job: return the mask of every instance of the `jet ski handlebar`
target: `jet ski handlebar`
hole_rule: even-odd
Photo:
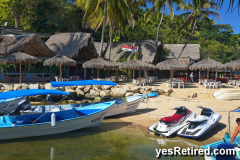
[[[197,106],[197,108],[200,108],[204,110],[204,109],[208,109],[202,106]]]
[[[179,106],[172,109],[173,110],[185,109],[185,106]]]

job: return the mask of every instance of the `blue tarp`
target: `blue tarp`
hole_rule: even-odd
[[[92,80],[83,80],[79,81],[71,81],[59,82],[51,81],[51,85],[54,87],[58,87],[73,86],[79,86],[94,85],[105,85],[116,86],[117,84],[118,83],[114,83],[110,81],[106,81]]]
[[[23,97],[27,96],[44,95],[69,95],[70,93],[65,92],[58,90],[41,89],[28,89],[26,90],[20,90],[5,92],[0,93],[0,100],[2,100],[10,98]]]

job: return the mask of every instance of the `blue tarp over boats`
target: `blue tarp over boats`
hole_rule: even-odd
[[[114,83],[110,81],[106,81],[92,80],[84,80],[80,81],[71,81],[59,82],[51,81],[51,85],[54,87],[59,87],[74,86],[79,86],[94,85],[105,85],[116,86],[117,84],[118,83]]]

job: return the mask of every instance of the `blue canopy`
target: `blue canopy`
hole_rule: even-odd
[[[59,82],[51,81],[51,85],[54,87],[59,87],[74,86],[79,86],[94,85],[107,85],[116,86],[117,84],[118,83],[114,83],[110,81],[106,81],[92,80],[83,80],[79,81],[71,81]]]
[[[65,92],[58,90],[42,89],[28,89],[26,90],[20,90],[5,92],[0,93],[0,100],[2,100],[10,98],[23,97],[27,96],[44,95],[69,95],[70,93]]]

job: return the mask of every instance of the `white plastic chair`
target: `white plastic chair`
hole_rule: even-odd
[[[58,77],[56,75],[55,77],[56,81],[59,81]]]
[[[228,85],[232,85],[232,80],[229,80],[227,84]]]
[[[218,87],[222,88],[222,86],[221,81],[217,81],[218,85]]]
[[[135,79],[132,79],[132,85],[134,85],[138,86],[139,85],[139,81]]]
[[[181,86],[184,88],[184,81],[181,80],[178,87],[180,90]]]

